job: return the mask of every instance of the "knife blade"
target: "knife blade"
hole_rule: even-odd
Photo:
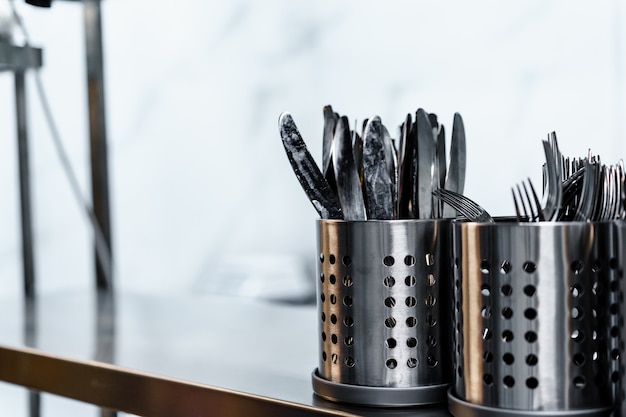
[[[447,162],[446,154],[445,125],[439,125],[438,130],[435,136],[436,140],[436,161],[435,165],[436,167],[434,179],[433,190],[440,188],[444,188],[447,170],[446,162]],[[435,208],[435,218],[442,218],[444,204],[442,200],[434,200]]]
[[[392,181],[389,174],[387,163],[385,159],[384,140],[384,132],[382,123],[379,117],[376,116],[369,119],[364,129],[363,148],[363,157],[362,161],[364,178],[365,201],[368,219],[393,219]]]
[[[401,219],[409,218],[413,218],[413,211],[411,207],[411,203],[413,192],[413,185],[411,168],[414,156],[414,140],[412,140],[411,133],[413,122],[410,112],[406,117],[404,122],[400,127],[400,142],[398,160],[398,182],[397,217]]]
[[[316,163],[307,148],[290,114],[286,112],[280,115],[279,120],[279,129],[284,148],[293,170],[305,193],[322,219],[343,219],[342,211],[337,199]]]
[[[334,174],[334,169],[332,165],[332,150],[333,146],[332,144],[337,122],[339,119],[339,115],[335,113],[330,105],[328,105],[323,108],[324,123],[322,149],[322,172],[330,187],[336,194],[337,190],[336,181]]]
[[[427,113],[421,108],[416,111],[417,139],[417,192],[415,197],[418,208],[418,218],[423,219],[427,219],[432,218],[433,213],[432,192],[435,157],[435,142],[431,125]]]
[[[461,194],[463,193],[466,173],[466,140],[463,121],[460,113],[455,113],[453,121],[452,135],[450,149],[450,155],[448,169],[445,182],[445,189]],[[444,205],[444,210],[443,217],[447,218],[456,216],[456,211],[447,205]]]
[[[366,220],[365,208],[361,186],[353,155],[352,141],[348,118],[344,116],[338,120],[336,127],[333,141],[332,160],[337,187],[337,193],[343,214],[344,220]]]
[[[391,181],[392,189],[391,195],[392,201],[393,218],[397,218],[397,183],[398,179],[397,160],[397,151],[394,142],[389,133],[386,127],[382,124],[383,133],[383,137],[385,160]]]

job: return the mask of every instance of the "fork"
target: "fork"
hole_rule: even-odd
[[[494,223],[493,217],[483,208],[474,201],[463,195],[449,190],[438,188],[432,192],[433,195],[456,210],[458,214],[473,222],[488,223]]]
[[[544,221],[545,219],[544,210],[543,210],[535,189],[531,180],[527,178],[528,188],[526,186],[526,182],[522,182],[522,188],[519,184],[514,188],[512,188],[512,192],[515,208],[518,223],[525,219],[530,222],[539,221]],[[518,203],[518,199],[515,192],[516,188],[519,198],[519,205]],[[520,205],[523,211],[523,215],[520,209]],[[528,187],[531,191],[529,195]],[[523,188],[524,192],[522,195],[522,189]]]
[[[543,141],[543,145],[546,159],[547,177],[547,188],[545,192],[542,210],[545,220],[555,221],[561,207],[563,193],[561,180],[562,174],[560,167],[560,157],[555,135],[554,134],[551,141]]]

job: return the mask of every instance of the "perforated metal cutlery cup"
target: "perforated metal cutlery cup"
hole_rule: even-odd
[[[362,221],[318,220],[317,231],[319,253],[317,287],[319,322],[319,367],[312,375],[315,394],[327,400],[371,406],[397,407],[439,403],[445,403],[447,391],[452,381],[452,336],[450,295],[452,279],[450,256],[450,220],[374,220]]]
[[[493,223],[454,222],[452,227],[454,276],[454,354],[455,382],[449,394],[449,409],[454,416],[608,416],[614,407],[619,383],[619,266],[615,224],[611,222],[558,222],[520,223],[501,220]]]

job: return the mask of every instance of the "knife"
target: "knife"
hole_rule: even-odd
[[[413,192],[413,184],[411,172],[411,168],[414,155],[414,142],[411,136],[411,131],[413,123],[410,112],[406,117],[404,122],[400,128],[400,142],[398,160],[398,180],[397,217],[401,219],[410,218],[414,217],[412,213],[411,203]]]
[[[308,150],[290,114],[286,112],[280,115],[279,120],[279,129],[282,140],[287,156],[296,176],[307,196],[322,219],[343,219],[342,211],[337,199]]]
[[[385,159],[391,182],[392,189],[391,192],[393,214],[392,218],[397,218],[397,186],[398,176],[397,155],[397,151],[394,142],[385,126],[381,124],[383,131],[383,139]]]
[[[433,166],[435,162],[435,142],[432,129],[428,115],[421,107],[416,113],[417,137],[417,192],[414,197],[414,201],[418,208],[418,218],[423,219],[428,219],[432,218],[433,212],[432,208],[433,174]]]
[[[445,182],[447,170],[446,161],[447,163],[446,152],[445,129],[444,125],[439,125],[437,134],[435,135],[436,141],[436,171],[435,169],[436,174],[434,178],[433,190],[445,187]],[[434,203],[436,204],[435,211],[436,209],[435,218],[441,218],[443,213],[443,208],[444,204],[442,200],[435,200]]]
[[[363,172],[365,196],[365,201],[368,219],[392,219],[394,214],[392,193],[393,185],[389,173],[387,163],[385,159],[384,140],[384,128],[379,117],[376,116],[368,120],[364,130],[362,163],[363,167]]]
[[[450,159],[444,188],[451,191],[461,194],[463,193],[466,173],[466,140],[463,121],[460,113],[454,113],[451,143],[450,148]],[[456,211],[447,205],[444,205],[444,209],[443,218],[456,217]]]
[[[335,193],[337,192],[336,181],[334,174],[334,169],[332,165],[332,144],[337,122],[339,118],[338,114],[334,112],[331,106],[329,104],[323,108],[324,123],[322,149],[322,169],[321,171],[332,189]]]
[[[338,120],[334,135],[332,153],[332,164],[337,186],[337,193],[342,209],[344,220],[366,220],[365,208],[361,186],[353,155],[352,140],[347,117],[343,116]]]

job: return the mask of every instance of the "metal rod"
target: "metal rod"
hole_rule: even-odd
[[[32,220],[29,157],[28,144],[26,107],[25,86],[25,75],[23,71],[15,71],[14,74],[18,148],[18,162],[22,237],[23,279],[23,283],[24,293],[27,298],[33,298],[35,295],[35,277]]]
[[[37,338],[38,334],[37,329],[37,299],[34,297],[27,297],[24,302],[24,342],[25,346],[33,348],[37,347]],[[29,390],[28,395],[28,403],[29,417],[41,417],[41,400],[42,394],[36,390]]]
[[[93,206],[96,219],[100,226],[111,255],[111,230],[107,144],[104,87],[103,54],[100,0],[83,0],[84,13],[88,93],[91,164]],[[99,291],[112,291],[113,285],[111,277],[103,267],[103,263],[111,265],[111,259],[100,260],[96,252],[96,286]]]

